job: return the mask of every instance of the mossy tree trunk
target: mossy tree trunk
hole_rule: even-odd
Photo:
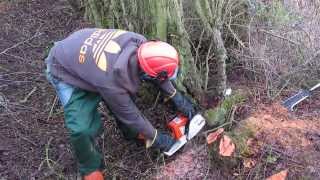
[[[217,22],[210,17],[216,9],[208,8],[211,3],[207,0],[195,1],[197,6],[191,6],[199,15],[203,23],[206,30],[210,30],[212,34],[212,38],[214,53],[217,60],[217,71],[214,82],[210,82],[209,73],[203,74],[198,70],[199,64],[195,63],[191,48],[190,41],[192,34],[188,34],[185,27],[184,18],[183,3],[188,2],[181,0],[81,0],[86,9],[85,14],[88,19],[95,23],[98,27],[123,29],[140,33],[144,35],[149,39],[160,39],[168,42],[179,50],[181,61],[181,73],[177,82],[178,88],[192,95],[195,99],[199,100],[208,86],[208,84],[215,84],[216,95],[221,95],[225,88],[226,84],[226,80],[225,61],[227,57],[220,31],[219,25],[214,25],[213,22]],[[207,3],[205,7],[203,3]]]
[[[198,1],[194,1],[196,11],[200,18],[204,27],[211,35],[211,42],[213,46],[213,52],[215,57],[216,63],[215,61],[216,68],[215,70],[216,72],[214,77],[210,77],[212,82],[209,82],[209,69],[207,68],[205,78],[207,78],[206,83],[214,84],[213,92],[216,94],[222,95],[226,87],[227,78],[226,75],[226,66],[227,52],[225,48],[223,39],[221,33],[222,26],[223,20],[223,11],[227,4],[229,0],[204,0]],[[208,88],[208,84],[204,85],[206,92]],[[207,67],[209,62],[206,62]]]

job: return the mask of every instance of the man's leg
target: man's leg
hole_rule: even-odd
[[[101,122],[100,115],[97,109],[98,105],[102,98],[98,94],[82,90],[66,83],[56,78],[51,74],[50,69],[50,64],[47,64],[46,74],[48,81],[52,84],[56,91],[60,101],[64,107],[65,125],[69,131],[70,135],[70,139],[74,152],[79,164],[79,169],[81,174],[85,175],[99,169],[102,165],[102,157],[100,153],[95,149],[94,138],[98,133],[101,127]],[[50,63],[49,59],[52,58],[49,52],[46,62]]]
[[[98,134],[101,127],[101,118],[97,108],[101,98],[98,94],[86,91],[79,89],[75,89],[71,97],[66,105],[64,106],[65,124],[69,131],[70,135],[70,140],[76,157],[79,163],[79,170],[82,175],[86,175],[92,172],[101,168],[102,164],[102,155],[95,149],[94,139]]]

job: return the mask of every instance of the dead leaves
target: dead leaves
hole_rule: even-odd
[[[219,154],[222,156],[231,156],[235,150],[235,145],[232,141],[231,138],[226,135],[224,135],[220,142],[219,149]]]
[[[288,169],[281,171],[278,173],[271,176],[266,179],[267,180],[286,180],[287,175],[288,173]]]
[[[235,149],[235,145],[232,141],[230,137],[226,135],[222,135],[224,136],[220,139],[219,148],[219,154],[222,156],[230,156],[234,153]],[[213,142],[217,141],[217,140],[224,131],[224,129],[223,128],[219,128],[218,130],[209,134],[206,139],[208,144],[212,144]]]

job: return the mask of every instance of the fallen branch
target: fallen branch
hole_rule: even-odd
[[[12,46],[7,48],[1,52],[0,51],[0,55],[4,54],[8,51],[17,47],[20,45],[21,45],[33,39],[42,35],[44,33],[37,33],[35,34],[29,38],[25,40],[15,44]]]
[[[24,103],[27,102],[27,101],[32,94],[37,90],[37,89],[36,85],[26,96],[23,100],[20,100],[20,103]]]
[[[57,96],[55,96],[54,100],[49,113],[47,118],[47,122],[48,122],[52,115],[53,110],[57,100]]]
[[[232,124],[232,122],[227,122],[217,127],[206,131],[202,133],[204,136],[207,136],[208,133],[215,131],[218,129],[228,125]]]
[[[3,55],[7,55],[15,58],[20,60],[25,61],[25,59],[19,56],[13,55],[14,54],[3,53]]]
[[[266,30],[262,29],[258,29],[258,31],[260,31],[266,34],[270,35],[274,37],[276,37],[280,39],[285,40],[295,45],[300,45],[300,44],[296,42],[282,36],[274,34]]]
[[[160,91],[159,91],[156,98],[154,103],[151,109],[152,110],[154,110],[156,107],[158,103],[160,95]]]
[[[35,146],[36,146],[38,145],[34,142],[25,137],[20,134],[20,138],[30,143]]]

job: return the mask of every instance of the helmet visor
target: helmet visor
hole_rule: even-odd
[[[170,77],[169,80],[176,80],[176,79],[178,75],[179,69],[178,66],[175,70],[175,71],[173,75],[173,76]]]

